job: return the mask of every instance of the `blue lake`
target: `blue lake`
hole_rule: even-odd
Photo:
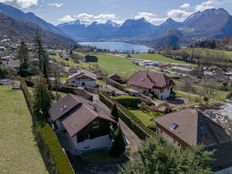
[[[79,42],[80,45],[89,46],[95,47],[101,49],[107,49],[111,51],[125,52],[129,52],[136,51],[134,52],[144,53],[151,49],[147,46],[134,44],[122,42]]]

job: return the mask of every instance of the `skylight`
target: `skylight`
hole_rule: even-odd
[[[178,124],[174,123],[172,123],[170,127],[171,129],[175,130],[178,126]]]
[[[201,133],[205,133],[206,129],[205,126],[200,126],[199,130]]]
[[[63,105],[61,109],[63,111],[67,109],[67,106],[65,105]]]

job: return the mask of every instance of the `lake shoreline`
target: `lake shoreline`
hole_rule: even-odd
[[[104,49],[112,51],[123,52],[127,52],[131,53],[134,52],[143,53],[147,53],[147,52],[152,49],[144,45],[127,42],[115,41],[93,41],[89,42],[79,42],[77,43],[83,46],[88,46],[95,47],[99,49]]]

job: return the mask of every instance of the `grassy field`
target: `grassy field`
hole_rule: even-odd
[[[52,59],[57,60],[57,61],[65,63],[66,65],[71,67],[75,67],[78,65],[72,60],[64,60],[64,59],[57,57],[59,56],[53,55],[48,56]]]
[[[195,48],[193,49],[191,48],[186,48],[188,49],[183,49],[176,51],[173,52],[185,52],[189,54],[195,53],[193,54],[201,56],[203,57],[205,56],[210,57],[208,56],[214,57],[220,55],[222,55],[232,59],[232,51],[215,50],[211,49],[199,48]]]
[[[111,74],[116,73],[122,76],[123,77],[127,78],[134,73],[138,71],[144,69],[132,63],[132,61],[126,58],[124,58],[110,54],[97,54],[94,56],[97,56],[99,61],[98,64],[100,69],[104,72],[108,74]],[[85,63],[81,65],[84,66],[87,68],[92,65],[93,67],[94,65],[95,64],[87,63],[89,64]]]
[[[211,87],[212,96],[211,94],[210,99],[212,99],[216,101],[224,102],[227,98],[227,97],[229,94],[229,92],[228,91],[224,91],[216,89],[212,89]],[[205,88],[199,84],[197,85],[192,85],[192,88],[194,88],[195,93],[193,93],[202,97],[205,95]],[[174,87],[176,91],[181,91],[185,92],[183,90],[184,82],[175,80],[174,83],[175,83],[175,87]],[[191,91],[190,93],[192,93]]]
[[[158,116],[160,116],[156,113],[152,112],[146,113],[140,110],[128,110],[135,115],[145,126],[154,125],[154,123],[153,119],[157,117]]]
[[[45,166],[41,156],[32,132],[32,123],[31,116],[26,105],[23,95],[21,91],[13,91],[8,88],[10,87],[4,87],[0,86],[0,121],[0,133],[1,131],[0,140],[0,173],[19,174],[30,174],[34,173],[41,174],[48,173]]]
[[[97,55],[99,62],[97,63],[88,63],[82,62],[79,64],[78,64],[71,60],[64,60],[56,56],[51,55],[50,58],[51,58],[64,63],[69,66],[74,67],[79,67],[87,69],[95,69],[97,65],[104,73],[109,74],[117,73],[123,77],[127,78],[134,73],[138,71],[144,69],[134,64],[133,64],[131,60],[121,57],[110,54],[103,53],[101,54],[95,54],[96,57]]]
[[[182,61],[172,59],[159,54],[134,54],[133,53],[132,58],[135,58],[147,60],[151,60],[167,63],[187,63]]]

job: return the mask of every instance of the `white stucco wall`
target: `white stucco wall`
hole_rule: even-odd
[[[170,97],[171,92],[170,89],[166,89],[168,88],[164,89],[164,91],[163,92],[159,94],[159,99],[162,99],[160,98],[165,99],[166,99]]]
[[[163,91],[162,93],[160,89],[152,89],[152,91],[159,99],[163,98],[161,99],[166,99],[170,97],[171,91],[171,90],[167,88],[163,90]],[[140,92],[140,93],[144,93],[148,90],[139,87],[133,86],[132,87],[132,88]]]
[[[71,138],[70,139],[76,149],[81,153],[85,151],[87,151],[97,149],[107,148],[109,149],[112,145],[112,141],[109,137],[109,135],[107,135],[103,136],[97,137],[93,139],[89,139],[79,143],[77,143],[77,137],[75,136]]]
[[[170,144],[171,144],[176,148],[181,148],[181,144],[180,144],[175,140],[170,136],[163,131],[162,130],[162,134],[161,131],[158,127],[157,129],[157,134],[164,139]],[[179,144],[179,146],[177,145]]]
[[[78,87],[85,87],[95,88],[96,86],[96,81],[94,80],[88,79],[84,79],[78,80],[80,79],[71,78],[73,79],[69,79],[67,82],[68,85]],[[85,85],[83,86],[83,83],[85,83]]]

